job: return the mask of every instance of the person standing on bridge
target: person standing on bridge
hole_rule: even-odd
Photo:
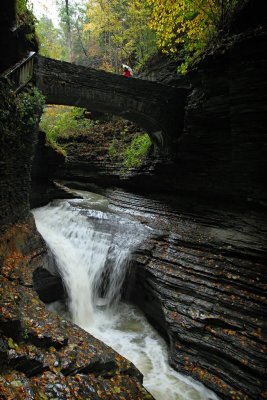
[[[122,64],[123,70],[123,76],[127,77],[131,77],[133,76],[133,72],[131,68],[128,65]]]

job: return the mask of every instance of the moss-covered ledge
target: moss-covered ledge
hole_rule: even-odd
[[[37,128],[43,105],[43,97],[37,89],[33,87],[24,91],[17,95],[13,92],[11,85],[1,77],[0,82],[0,128],[1,132],[0,141],[0,174],[1,178],[0,185],[0,209],[1,225],[0,230],[4,230],[7,226],[27,217],[29,210],[30,175],[31,163]]]

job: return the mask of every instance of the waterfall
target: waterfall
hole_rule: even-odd
[[[154,396],[158,400],[217,400],[217,396],[199,383],[174,371],[168,364],[167,347],[163,340],[148,323],[142,314],[134,307],[119,302],[123,283],[124,282],[132,252],[150,233],[150,229],[135,220],[123,218],[109,211],[107,202],[104,197],[89,193],[84,194],[85,198],[72,200],[57,200],[46,206],[33,211],[37,227],[53,253],[68,293],[70,316],[74,322],[116,350],[135,364],[144,375],[144,385]]]
[[[79,208],[76,205],[82,202],[78,201],[54,201],[52,204],[34,211],[37,228],[45,239],[55,257],[58,268],[67,290],[69,301],[69,308],[72,319],[76,324],[84,328],[92,324],[97,305],[104,305],[109,308],[116,305],[120,298],[121,288],[126,274],[131,252],[145,236],[145,229],[139,224],[118,218],[116,215],[99,210]]]

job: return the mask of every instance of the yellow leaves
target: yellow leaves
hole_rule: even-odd
[[[84,32],[88,31],[92,31],[94,29],[95,25],[91,22],[87,24],[85,24],[83,28]]]
[[[235,330],[225,329],[224,328],[224,332],[228,335],[236,335],[236,331]]]
[[[18,350],[19,347],[18,347],[17,343],[14,342],[12,338],[8,338],[8,345],[10,349]]]
[[[182,50],[184,55],[190,59],[194,53],[199,53],[200,49],[204,49],[209,39],[214,36],[215,27],[221,13],[220,2],[213,0],[196,0],[192,1],[184,0],[146,0],[146,2],[151,9],[151,15],[149,23],[150,28],[155,31],[158,46],[165,52],[171,54],[175,54],[178,50],[178,45],[183,45]]]
[[[92,57],[92,42],[95,43],[94,47],[103,60],[101,68],[108,70],[115,70],[119,71],[121,63],[126,61],[128,57],[133,54],[140,61],[147,57],[154,51],[156,51],[155,40],[155,35],[148,26],[148,20],[150,16],[150,9],[148,3],[141,0],[133,0],[130,2],[123,2],[120,0],[89,0],[87,8],[87,22],[84,27],[84,32],[88,32],[89,42],[87,53]]]

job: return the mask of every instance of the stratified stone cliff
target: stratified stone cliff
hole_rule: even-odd
[[[136,254],[132,280],[128,295],[146,314],[153,325],[157,327],[170,344],[170,363],[174,368],[199,380],[219,394],[220,398],[234,400],[266,400],[266,367],[267,363],[266,316],[267,305],[266,290],[266,248],[267,218],[261,212],[244,208],[227,207],[222,203],[208,201],[201,203],[196,199],[158,195],[142,196],[116,189],[107,193],[112,208],[118,212],[133,214],[143,222],[154,228],[154,236],[141,247]]]
[[[267,168],[266,140],[267,110],[267,89],[266,26],[262,25],[251,15],[253,26],[249,26],[250,19],[246,13],[246,21],[240,21],[234,40],[203,59],[183,84],[192,89],[187,102],[184,133],[179,140],[175,159],[155,160],[146,171],[129,175],[129,179],[112,176],[112,165],[104,159],[94,164],[95,169],[90,169],[90,156],[76,161],[72,152],[72,163],[67,165],[61,176],[67,179],[81,180],[85,188],[87,184],[96,183],[108,186],[109,179],[119,185],[150,194],[148,198],[115,191],[108,194],[116,211],[133,213],[143,221],[160,230],[151,241],[143,246],[136,258],[136,276],[132,299],[139,304],[151,321],[170,342],[170,362],[177,369],[195,377],[217,392],[223,399],[240,400],[262,400],[267,398],[266,377],[266,210],[267,191],[265,172]],[[180,85],[181,81],[166,77],[169,83]],[[170,194],[169,198],[157,195],[164,192]],[[161,70],[161,83],[164,74]]]
[[[191,93],[188,98],[183,136],[179,140],[176,161],[170,165],[160,165],[151,180],[144,184],[160,188],[165,186],[168,191],[176,192],[189,192],[227,198],[235,198],[242,201],[253,200],[258,203],[266,203],[267,193],[265,174],[267,167],[267,150],[265,128],[267,121],[267,61],[266,54],[263,50],[267,44],[267,35],[265,30],[260,28],[235,37],[234,45],[228,45],[205,58],[186,78],[191,87]]]
[[[37,231],[29,206],[30,176],[34,145],[37,137],[37,123],[40,116],[41,97],[35,89],[26,89],[23,93],[15,94],[7,81],[1,77],[0,84],[0,215],[1,222],[0,229],[0,396],[2,400],[29,399],[45,400],[50,399],[115,399],[152,400],[152,396],[142,387],[142,376],[135,366],[104,344],[73,324],[62,319],[48,310],[37,294],[34,288],[33,275],[49,263],[48,252],[43,240]],[[16,59],[17,55],[5,59],[5,67]],[[12,37],[11,49],[16,40],[9,30],[5,37]],[[5,20],[4,27],[11,29],[12,24]],[[14,10],[14,2],[10,1],[11,11]],[[1,46],[1,55],[5,51]],[[14,17],[14,13],[9,14]]]
[[[208,56],[191,75],[191,80],[193,89],[188,101],[184,134],[179,143],[175,184],[177,188],[182,187],[190,191],[194,191],[227,197],[234,197],[242,199],[252,199],[259,202],[267,200],[267,194],[265,174],[267,160],[265,126],[267,122],[267,60],[266,53],[261,50],[267,46],[267,33],[261,32],[249,34],[239,40],[222,54]]]

